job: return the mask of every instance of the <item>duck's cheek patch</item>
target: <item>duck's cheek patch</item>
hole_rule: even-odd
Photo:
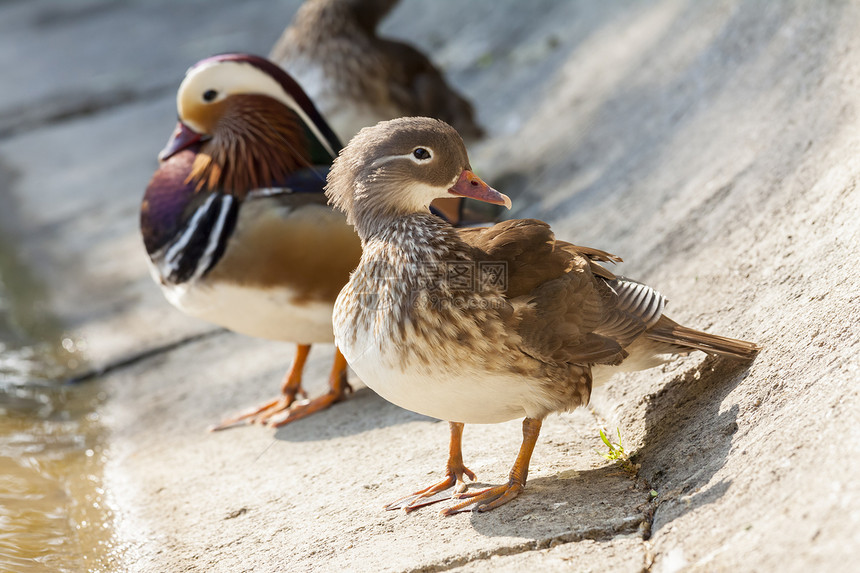
[[[429,207],[429,204],[435,199],[449,196],[447,187],[439,187],[424,183],[414,183],[404,190],[406,195],[414,197],[417,203],[424,207]]]

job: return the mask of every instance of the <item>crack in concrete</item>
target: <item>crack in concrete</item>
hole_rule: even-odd
[[[640,524],[639,531],[644,541],[649,541],[651,534],[651,529],[654,519],[654,515],[656,511],[658,498],[652,498],[649,493],[653,490],[653,486],[649,480],[641,475],[641,465],[634,461],[640,451],[638,450],[629,453],[628,458],[629,463],[636,471],[635,475],[631,475],[623,468],[619,462],[614,463],[617,466],[622,467],[622,471],[628,474],[633,481],[636,489],[649,495],[648,500],[635,508],[643,516],[643,520]],[[590,407],[589,411],[599,427],[607,431],[608,420],[594,407]]]
[[[642,519],[642,515],[636,515],[624,519],[619,523],[609,526],[597,526],[582,530],[566,532],[562,534],[512,545],[477,552],[469,555],[447,559],[443,562],[426,565],[411,569],[406,569],[401,573],[438,573],[451,570],[474,562],[488,560],[496,556],[510,556],[528,552],[549,549],[557,546],[586,540],[599,541],[609,541],[617,536],[634,533],[639,530]]]
[[[78,94],[48,97],[36,102],[29,102],[23,106],[0,113],[0,139],[8,138],[27,131],[63,123],[113,110],[127,105],[154,100],[172,93],[175,89],[175,85],[171,83],[142,89],[130,88],[119,88],[106,92]]]
[[[130,355],[100,367],[91,368],[65,380],[63,384],[76,384],[92,380],[112,372],[127,368],[148,359],[177,349],[192,343],[230,332],[220,327],[212,330],[188,336],[172,342],[150,348],[138,353]]]
[[[637,512],[641,515],[642,519],[638,526],[638,532],[642,539],[643,563],[642,573],[650,573],[655,560],[652,544],[650,540],[658,502],[658,498],[651,498],[652,484],[640,474],[641,465],[633,463],[638,470],[634,478],[635,488],[649,492],[649,500],[636,507]],[[608,420],[594,407],[590,407],[589,411],[600,428],[607,428]],[[631,460],[636,457],[638,449],[628,455]]]
[[[651,573],[655,560],[655,555],[653,551],[653,545],[651,541],[647,540],[643,540],[642,544],[643,550],[643,566],[642,573]]]

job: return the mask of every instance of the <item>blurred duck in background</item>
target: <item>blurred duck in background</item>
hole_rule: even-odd
[[[454,126],[467,142],[481,138],[483,131],[476,121],[472,105],[448,84],[442,74],[426,56],[410,45],[402,42],[378,37],[375,29],[397,4],[398,0],[306,0],[271,51],[270,57],[295,78],[310,97],[339,138],[346,144],[361,129],[383,121],[405,116],[426,116],[441,119]],[[443,199],[434,204],[450,221],[461,217],[475,221],[494,219],[500,211],[477,202]]]
[[[454,126],[467,141],[481,137],[484,132],[476,122],[471,104],[448,85],[441,73],[425,55],[406,43],[377,37],[376,29],[380,22],[396,5],[398,0],[307,0],[301,7],[272,50],[269,58],[283,67],[299,82],[342,141],[347,142],[361,129],[385,120],[406,116],[426,116],[441,119]]]

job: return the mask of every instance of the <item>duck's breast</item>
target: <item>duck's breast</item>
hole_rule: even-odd
[[[462,354],[461,349],[440,347],[435,350],[440,359],[436,361],[427,361],[416,356],[404,357],[403,348],[392,345],[390,340],[381,342],[371,329],[360,329],[353,338],[336,329],[336,343],[352,368],[365,384],[390,402],[418,413],[443,420],[467,423],[497,423],[524,417],[541,417],[557,408],[542,389],[539,381],[509,371],[488,369],[480,360],[466,358],[451,360],[452,356]]]

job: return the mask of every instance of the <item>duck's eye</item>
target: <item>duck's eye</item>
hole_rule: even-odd
[[[425,160],[430,159],[431,155],[427,149],[419,147],[413,151],[413,155],[416,159],[421,160]]]
[[[217,90],[210,89],[206,91],[205,91],[202,96],[203,100],[207,102],[211,102],[217,98],[218,94]]]

